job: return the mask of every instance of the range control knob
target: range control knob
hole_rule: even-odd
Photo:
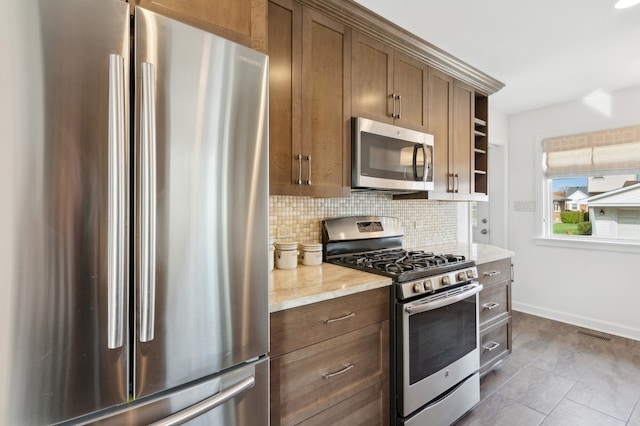
[[[459,281],[465,281],[467,278],[467,276],[465,272],[463,271],[464,272],[459,272],[457,275]]]
[[[425,290],[424,286],[422,282],[418,282],[413,285],[413,289],[415,293],[423,293]]]
[[[467,271],[466,274],[469,279],[475,278],[474,270],[472,269],[471,269]]]
[[[451,285],[451,281],[448,275],[447,275],[442,278],[442,282],[443,286],[446,286]]]
[[[427,280],[424,282],[424,286],[426,291],[430,291],[433,290],[433,284],[431,280]]]

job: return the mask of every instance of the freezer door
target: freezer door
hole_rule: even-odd
[[[263,426],[269,423],[269,359],[264,356],[261,360],[237,367],[230,371],[218,376],[202,380],[190,386],[186,386],[169,393],[147,398],[139,403],[131,403],[125,409],[107,414],[97,418],[90,418],[80,425],[110,426],[137,425],[166,426],[184,424],[191,426],[212,426],[217,425],[232,426]]]
[[[136,8],[135,47],[135,230],[134,259],[135,351],[134,396],[141,397],[212,374],[268,352],[268,192],[267,99],[268,63],[265,55],[140,8]]]
[[[0,19],[0,69],[1,117],[0,197],[0,425],[32,425],[49,424],[128,401],[127,286],[128,147],[129,6],[117,0],[44,0],[4,2]]]

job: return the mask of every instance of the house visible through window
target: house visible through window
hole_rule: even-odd
[[[640,239],[640,174],[627,174],[625,175],[611,175],[596,177],[586,177],[556,178],[550,179],[551,183],[553,203],[552,214],[551,233],[555,235],[592,235],[603,238]]]
[[[546,235],[561,236],[579,236],[640,242],[640,126],[547,139],[543,141],[543,163],[545,178],[547,182],[545,195],[548,199],[549,210],[546,216]]]

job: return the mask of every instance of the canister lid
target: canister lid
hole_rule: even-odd
[[[298,242],[284,241],[276,241],[275,244],[276,248],[280,250],[296,250],[298,246]]]
[[[303,250],[306,251],[313,252],[322,251],[322,244],[320,243],[302,243],[301,245]]]

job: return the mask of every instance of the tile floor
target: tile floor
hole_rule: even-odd
[[[474,409],[458,422],[456,426],[482,425],[491,426],[539,425],[570,426],[640,426],[640,342],[621,338],[518,312],[513,312],[513,353],[481,380],[481,402]],[[578,330],[610,339],[610,341],[578,333]]]

